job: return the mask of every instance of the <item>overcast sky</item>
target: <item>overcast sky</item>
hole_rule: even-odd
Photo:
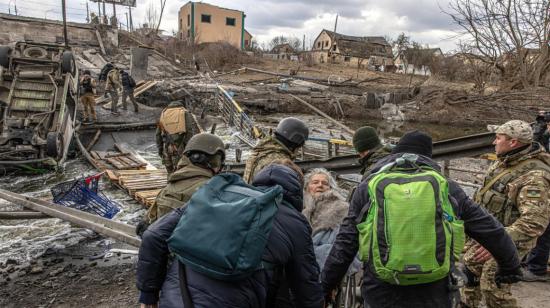
[[[245,27],[256,39],[259,43],[268,43],[272,37],[280,35],[293,36],[301,39],[306,35],[306,46],[310,45],[322,29],[333,30],[336,17],[338,13],[337,33],[360,36],[388,36],[394,39],[401,31],[408,35],[415,41],[435,47],[440,47],[445,52],[455,49],[456,39],[453,32],[456,28],[449,17],[441,11],[448,10],[448,0],[296,0],[209,0],[204,2],[242,11],[246,13]],[[52,19],[61,19],[61,0],[0,0],[0,12],[7,13],[9,9],[14,14],[15,3],[20,15]],[[180,7],[189,1],[182,0],[168,0],[160,28],[170,33],[177,28],[177,14]],[[67,0],[69,21],[86,21],[86,0]],[[144,23],[146,10],[152,5],[160,9],[160,0],[137,0],[137,7],[132,10],[134,25]],[[117,15],[125,25],[127,8],[117,7]],[[89,10],[97,13],[97,3],[89,2]],[[107,14],[112,15],[112,5],[107,4]]]

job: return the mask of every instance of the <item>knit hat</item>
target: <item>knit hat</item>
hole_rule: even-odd
[[[432,158],[432,137],[421,131],[416,130],[407,133],[403,135],[398,143],[392,150],[392,154],[401,153],[411,153],[426,156]]]
[[[363,152],[367,150],[371,150],[381,146],[381,142],[376,131],[373,127],[365,126],[360,128],[354,133],[353,140],[353,146],[357,152]]]

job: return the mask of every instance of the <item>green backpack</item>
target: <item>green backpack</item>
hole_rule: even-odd
[[[368,185],[369,203],[362,212],[368,210],[365,220],[357,225],[359,233],[359,255],[361,260],[369,264],[378,278],[388,283],[398,285],[413,285],[433,282],[448,276],[451,266],[461,253],[465,242],[463,222],[456,218],[449,197],[449,189],[447,180],[432,168],[416,165],[417,155],[405,154],[394,163],[384,167],[378,173],[371,175]],[[406,161],[414,168],[402,167]],[[364,212],[359,218],[363,220]]]

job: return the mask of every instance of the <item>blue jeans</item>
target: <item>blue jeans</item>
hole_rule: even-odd
[[[547,269],[550,252],[550,223],[545,231],[537,240],[536,245],[527,256],[526,262],[528,266],[529,271],[536,275],[544,275],[547,273]]]

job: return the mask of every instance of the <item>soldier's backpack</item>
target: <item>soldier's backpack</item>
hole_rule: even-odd
[[[132,89],[133,88],[136,86],[136,83],[134,79],[131,75],[128,74],[128,79],[129,85]]]
[[[186,109],[183,107],[177,107],[175,108],[168,108],[163,111],[159,119],[159,125],[161,129],[165,132],[170,135],[175,134],[186,133],[186,122],[185,117]]]
[[[359,232],[359,254],[362,261],[367,262],[375,274],[380,280],[397,285],[414,285],[432,282],[442,279],[450,273],[451,267],[462,251],[465,241],[463,222],[457,219],[450,200],[448,182],[440,173],[426,166],[420,166],[415,163],[417,156],[412,154],[405,154],[392,164],[386,166],[370,177],[368,185],[369,201],[358,218],[363,221],[356,226]],[[363,218],[367,210],[366,219]]]
[[[168,241],[169,247],[179,261],[194,270],[215,279],[227,281],[236,281],[244,278],[259,270],[266,268],[271,268],[271,264],[262,261],[262,257],[272,226],[272,222],[282,200],[282,188],[278,186],[262,188],[247,185],[239,175],[227,173],[214,176],[194,194],[188,203],[182,217]]]
[[[81,92],[82,93],[93,93],[93,88],[92,84],[91,77],[86,77],[80,82]]]

